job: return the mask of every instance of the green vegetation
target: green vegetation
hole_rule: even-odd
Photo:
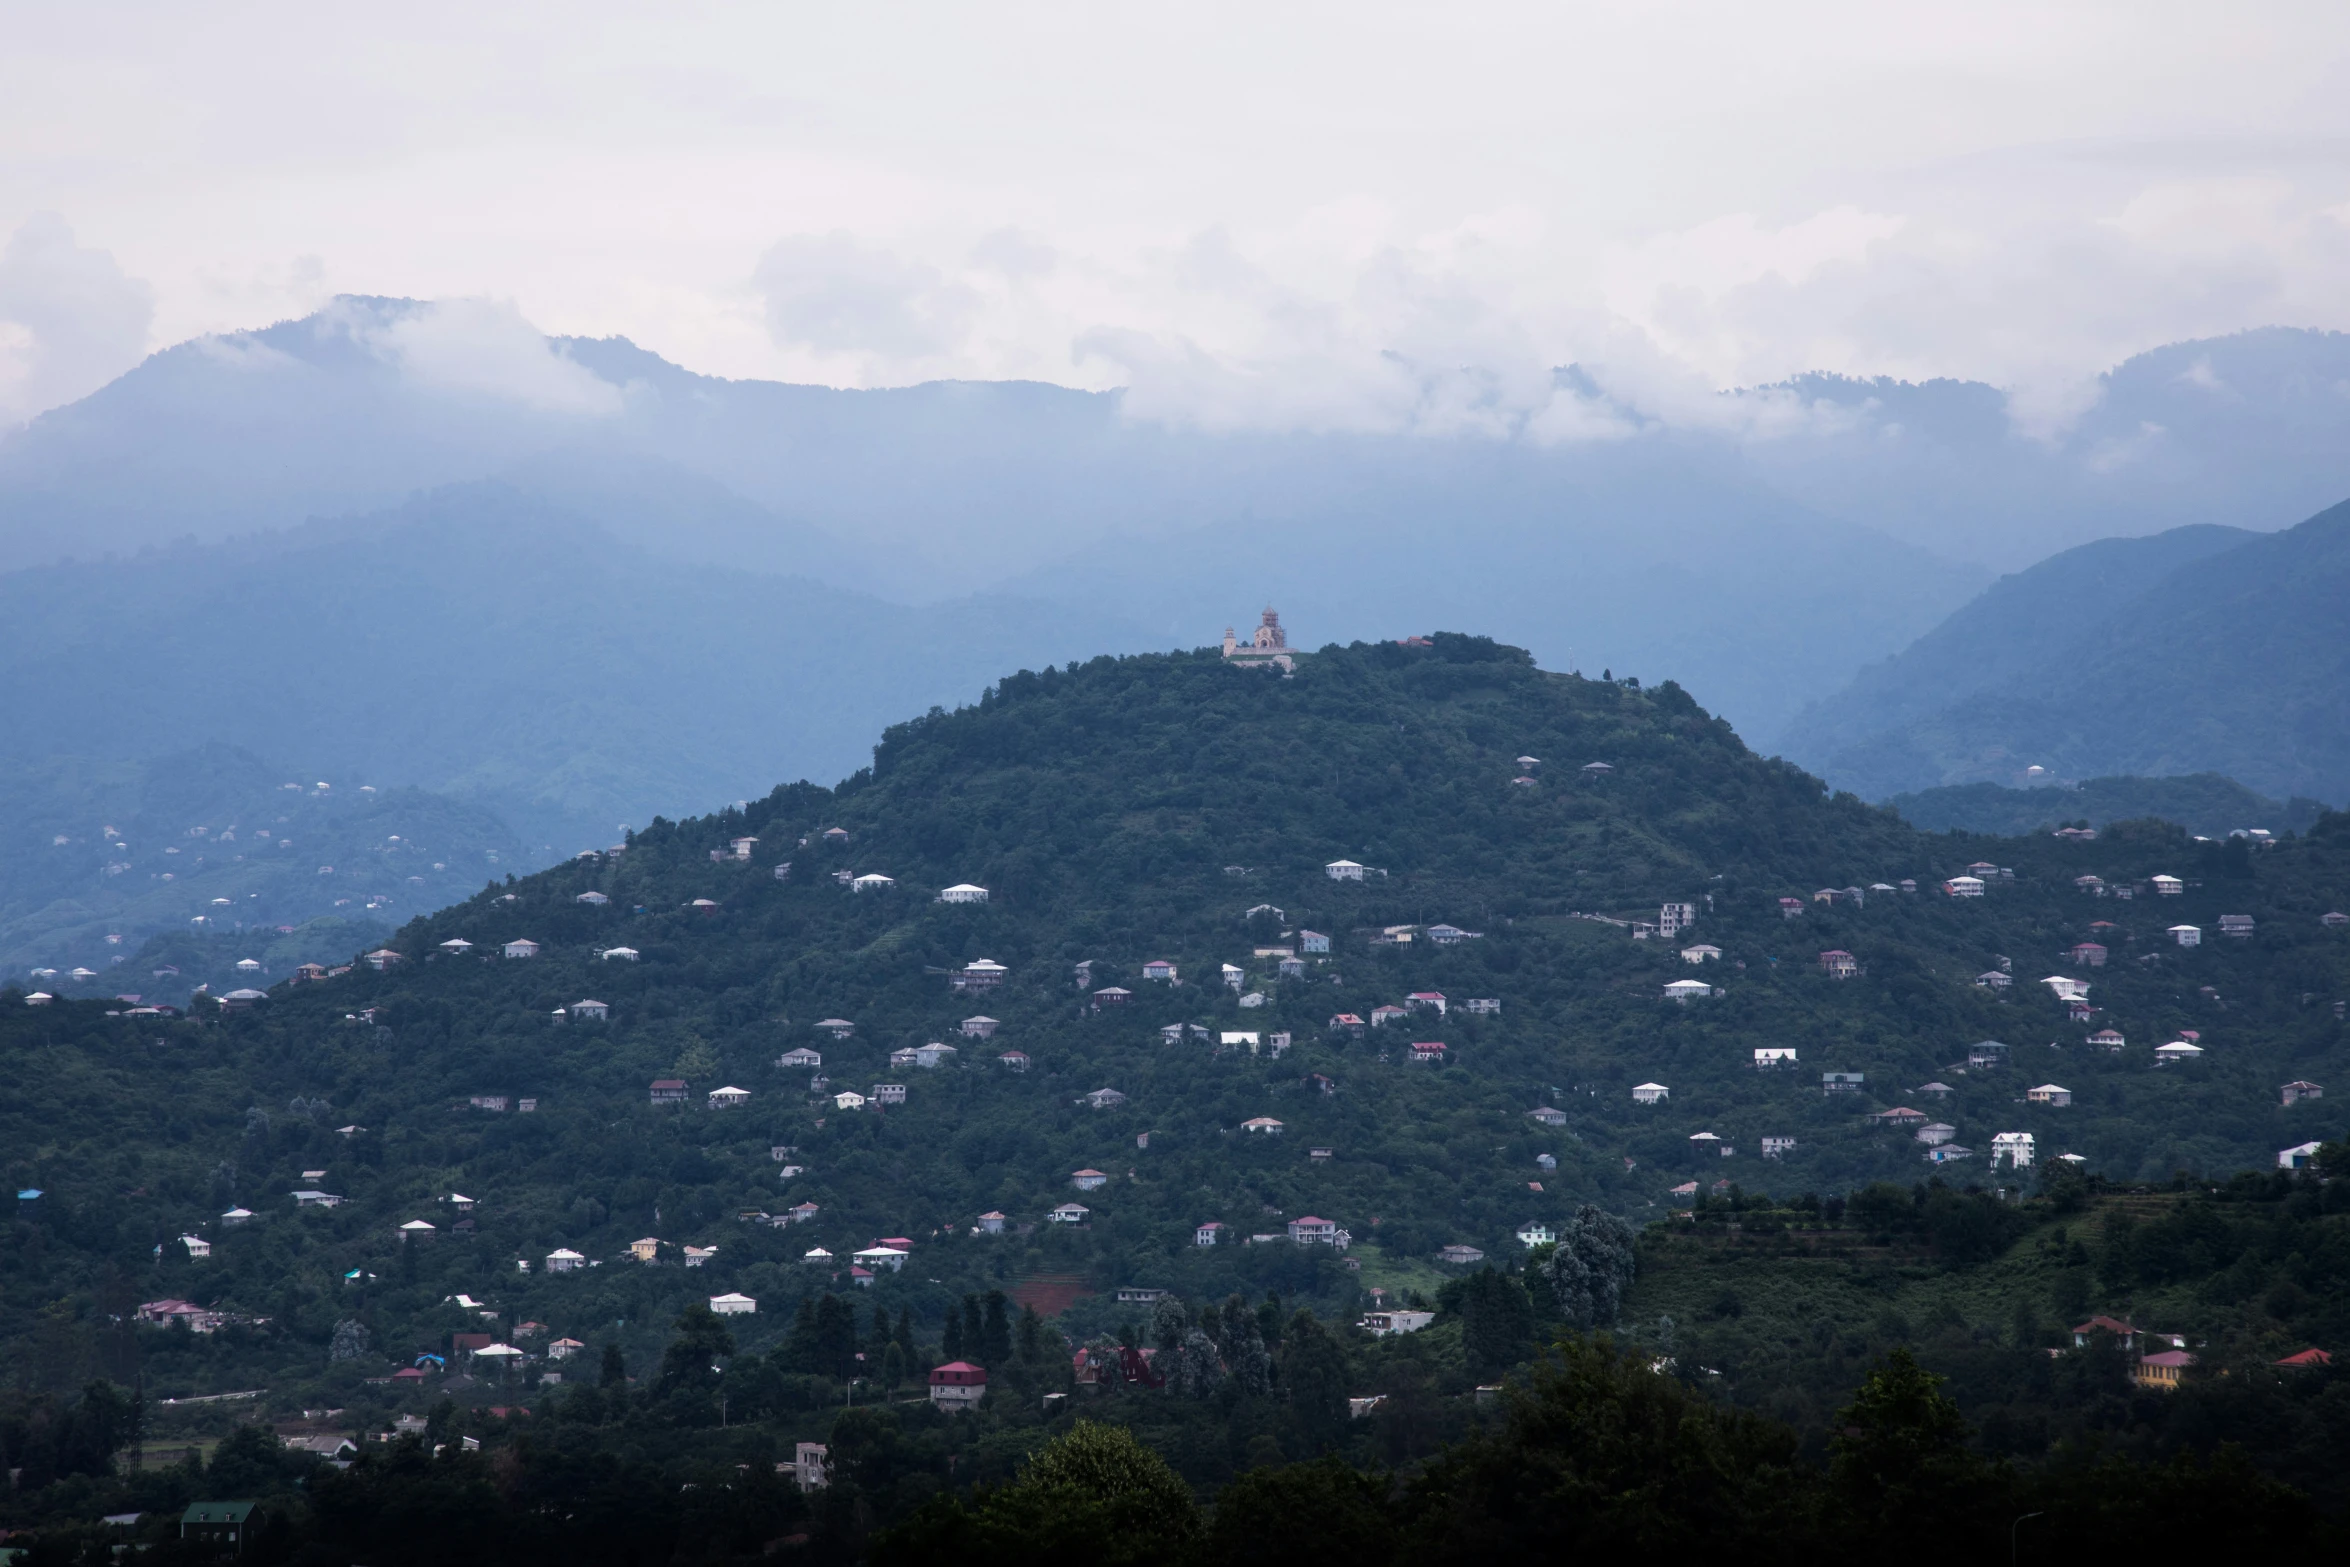
[[[2300,797],[2284,804],[2267,798],[2217,773],[2163,778],[2092,778],[2073,788],[2011,788],[1991,783],[1958,784],[1890,797],[1884,804],[1918,827],[1928,832],[1956,831],[1995,836],[2036,836],[2063,825],[2102,827],[2121,821],[2156,818],[2178,824],[2192,833],[2217,838],[2255,827],[2275,832],[2306,832],[2326,810],[2321,802]]]
[[[1614,1482],[1645,1450],[1595,1460],[1566,1435],[1627,1398],[1645,1423],[1703,1410],[1693,1473],[1789,1466],[1790,1541],[1849,1505],[1837,1412],[1882,1362],[1894,1426],[1926,1430],[1921,1509],[2036,1498],[2104,1443],[2141,1489],[2158,1461],[2231,1506],[2279,1478],[2338,1508],[2300,1454],[2333,1440],[2331,1376],[2270,1373],[2286,1348],[2344,1346],[2341,1189],[2306,1171],[2207,1189],[2174,1174],[2273,1168],[2277,1149],[2341,1137],[2340,1098],[2280,1105],[2279,1084],[2333,1076],[2343,1049],[2350,934],[2318,918],[2350,901],[2350,817],[2257,848],[2139,821],[2087,841],[1930,836],[1744,747],[1678,689],[1552,675],[1480,638],[1315,653],[1289,678],[1183,654],[1012,676],[974,708],[900,725],[855,778],[632,834],[626,849],[491,886],[394,934],[403,961],[172,1019],[0,991],[1,1143],[24,1199],[0,1244],[0,1349],[24,1372],[13,1430],[58,1429],[95,1379],[143,1395],[142,1440],[239,1454],[248,1420],[327,1408],[354,1433],[429,1414],[432,1439],[281,1490],[290,1541],[404,1540],[418,1500],[467,1550],[724,1559],[796,1534],[843,1554],[874,1539],[1098,1542],[1126,1503],[1020,1479],[1022,1458],[1084,1415],[1130,1434],[1199,1497],[1313,1497],[1449,1555],[1516,1536],[1490,1501],[1529,1465],[1554,1475],[1603,1537],[1670,1543]],[[2089,1310],[2192,1336],[2206,1368],[2175,1393],[2116,1386],[2112,1358],[2045,1354]],[[17,1521],[57,1524],[215,1482],[188,1466],[110,1479],[49,1459],[53,1483],[12,1499]],[[1918,1103],[1978,1152],[1937,1172],[1908,1128],[1865,1118],[1938,1078],[1951,1092]],[[1570,1348],[1532,1416],[1477,1389],[1526,1375],[1537,1346],[1613,1327],[1615,1348]],[[953,1357],[988,1366],[990,1395],[975,1413],[930,1409],[924,1375]],[[769,1481],[801,1439],[830,1444],[835,1483],[809,1499]],[[1436,1313],[1425,1330],[1376,1339],[1355,1327],[1375,1288]],[[217,1332],[136,1325],[135,1307],[174,1297],[223,1314]],[[2030,1131],[2052,1180],[1986,1167],[1994,1133]],[[465,1335],[490,1332],[531,1352],[515,1371],[464,1362]],[[1943,1375],[1965,1435],[1900,1370],[1896,1349]],[[1698,909],[1679,940],[1634,939],[1666,900]],[[1419,992],[1446,996],[1379,1027],[1330,1026]],[[1355,1247],[1291,1243],[1285,1225],[1315,1217],[1349,1230]],[[2073,1022],[2044,973],[2088,981],[2097,1012]],[[2204,1464],[2223,1440],[2253,1452],[2267,1480]],[[2157,1069],[2152,1046],[2193,1029],[2205,1055]],[[1994,865],[1981,899],[1938,890],[1978,859]],[[889,1058],[932,1040],[958,1047],[935,1068]],[[1747,1509],[1733,1475],[1694,1520]],[[976,959],[1005,966],[992,988],[952,988]],[[1663,985],[1698,976],[1721,993],[1676,1005]],[[463,1550],[423,1533],[379,1560]],[[1757,1072],[1756,1048],[1795,1048],[1798,1065]],[[2076,968],[2067,949],[2095,937],[2109,961]],[[596,1540],[575,1522],[639,1508]],[[253,1389],[251,1404],[163,1403]],[[2070,1105],[2021,1102],[2054,1080]]]

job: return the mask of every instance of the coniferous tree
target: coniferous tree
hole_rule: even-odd
[[[992,1367],[1002,1367],[1009,1363],[1012,1351],[1011,1332],[1007,1312],[1007,1299],[1001,1290],[989,1290],[984,1298],[984,1311],[980,1339],[980,1363]]]

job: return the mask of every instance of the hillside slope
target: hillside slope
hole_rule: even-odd
[[[2350,503],[2277,534],[2262,535],[2175,566],[2125,601],[2100,604],[2101,613],[2072,613],[2051,604],[2041,615],[2067,633],[2029,635],[2003,611],[2023,604],[2025,578],[1978,613],[1973,606],[1904,657],[1797,724],[1804,741],[1788,747],[1837,784],[1873,796],[1963,782],[2016,780],[2027,765],[2063,778],[2219,772],[2272,796],[2306,795],[2336,803],[2350,798]],[[1961,682],[1942,676],[1971,666],[1999,673],[1972,690],[1951,694]],[[2015,671],[2018,646],[2032,654],[2032,668]],[[2123,556],[2144,558],[2141,544]]]
[[[1186,653],[1009,677],[976,706],[893,728],[871,767],[831,790],[796,784],[719,816],[649,824],[617,855],[586,856],[404,925],[394,968],[275,988],[257,1009],[170,1021],[0,995],[0,1039],[21,1088],[0,1111],[11,1179],[44,1190],[46,1263],[0,1268],[0,1337],[29,1346],[46,1303],[119,1271],[140,1298],[193,1294],[274,1323],[152,1361],[150,1388],[271,1385],[359,1399],[371,1360],[322,1361],[337,1320],[362,1313],[380,1353],[412,1355],[466,1321],[452,1294],[646,1357],[683,1301],[735,1289],[768,1303],[739,1332],[753,1350],[777,1343],[776,1305],[849,1286],[846,1259],[881,1236],[911,1239],[920,1265],[870,1281],[871,1303],[934,1325],[962,1291],[1052,1285],[1080,1338],[1132,1315],[1105,1292],[1143,1284],[1206,1299],[1275,1289],[1328,1313],[1359,1307],[1362,1288],[1430,1288],[1447,1243],[1512,1256],[1527,1222],[1565,1223],[1583,1202],[1659,1218],[1714,1182],[1792,1193],[1921,1180],[1932,1169],[1911,1133],[1862,1118],[1944,1082],[1929,1108],[1982,1156],[1995,1132],[2024,1131],[2119,1178],[2272,1164],[2275,1149],[2341,1132],[2338,1099],[2279,1106],[2277,1084],[2340,1070],[2350,938],[2318,917],[2350,901],[2350,818],[2255,853],[2152,827],[2084,842],[1931,837],[1747,749],[1682,693],[1545,674],[1514,649],[1451,636],[1307,654],[1291,679]],[[1331,1248],[1193,1244],[1210,1220],[1233,1240],[1314,1216],[1352,1230],[1352,1269]],[[1686,899],[1720,958],[1695,966],[1625,922]],[[634,1266],[624,1247],[637,1238],[718,1248],[699,1273]],[[1980,900],[1941,896],[1934,884],[1990,853],[2010,867]],[[2164,872],[2189,879],[2178,898],[2095,898],[2074,885],[2090,872],[2127,891]],[[2086,979],[2099,1010],[2077,1023],[2037,980],[2051,970]],[[2204,1057],[2158,1068],[2152,1046],[2193,1028]],[[1000,984],[958,992],[952,978],[980,958],[1004,965]],[[423,1219],[451,1244],[404,1252],[398,1226]],[[601,1266],[549,1276],[539,1260],[567,1245]],[[891,1055],[935,1040],[958,1048],[930,1070]],[[1438,992],[1360,1033],[1331,1019],[1402,1004]],[[2093,934],[2113,957],[2084,971],[2061,954]],[[297,1210],[288,1193],[322,1181],[341,1207]],[[1721,993],[1676,1005],[1662,987],[1699,976]],[[2025,1087],[2056,1080],[2071,1104],[2019,1104]],[[2221,913],[2254,915],[2254,938],[2219,940]],[[807,1222],[778,1229],[743,1219],[809,1204]],[[2006,1066],[1968,1064],[1981,1039],[2012,1046]],[[2164,933],[2183,920],[2215,933],[2189,950]],[[1822,950],[1852,952],[1858,976],[1824,974]],[[675,1076],[685,1102],[649,1103],[648,1083]],[[1808,901],[1819,886],[1867,888],[1864,901]],[[2118,1054],[2084,1047],[2105,1024],[2127,1035]],[[1787,1067],[1755,1070],[1763,1047],[1798,1051]],[[985,903],[940,901],[963,882],[989,889]],[[262,1215],[246,1227],[216,1221],[233,1202]],[[1822,1072],[1861,1074],[1853,1090],[1823,1091]],[[585,997],[611,1016],[556,1018]],[[180,1235],[216,1242],[197,1265]],[[1479,933],[1445,945],[1439,921]]]

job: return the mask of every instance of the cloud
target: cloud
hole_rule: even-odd
[[[354,335],[416,383],[560,415],[603,417],[621,412],[625,392],[567,356],[509,300],[457,299],[421,305],[386,318],[347,307],[342,311]]]
[[[146,354],[154,310],[153,292],[146,282],[126,276],[110,252],[81,246],[65,220],[55,213],[38,213],[21,223],[0,255],[0,422],[14,422],[89,394],[139,362]]]
[[[935,359],[961,347],[979,303],[974,290],[931,266],[866,243],[843,230],[825,235],[791,235],[773,244],[757,264],[752,282],[763,302],[768,332],[779,345],[810,349],[825,355],[910,366]],[[1003,247],[982,247],[989,261],[1000,266]]]

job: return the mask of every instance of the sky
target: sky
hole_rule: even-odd
[[[865,387],[958,376],[1128,387],[1131,412],[1216,427],[1515,430],[1543,418],[1552,366],[1582,362],[1666,417],[1706,419],[1716,390],[1810,371],[1978,378],[2011,389],[2018,417],[2060,427],[2110,364],[2159,343],[2271,324],[2350,329],[2350,9],[2336,4],[1530,4],[598,5],[27,4],[0,3],[0,427],[86,394],[162,345],[302,314],[341,292],[466,301],[465,320],[625,337],[702,372]]]

